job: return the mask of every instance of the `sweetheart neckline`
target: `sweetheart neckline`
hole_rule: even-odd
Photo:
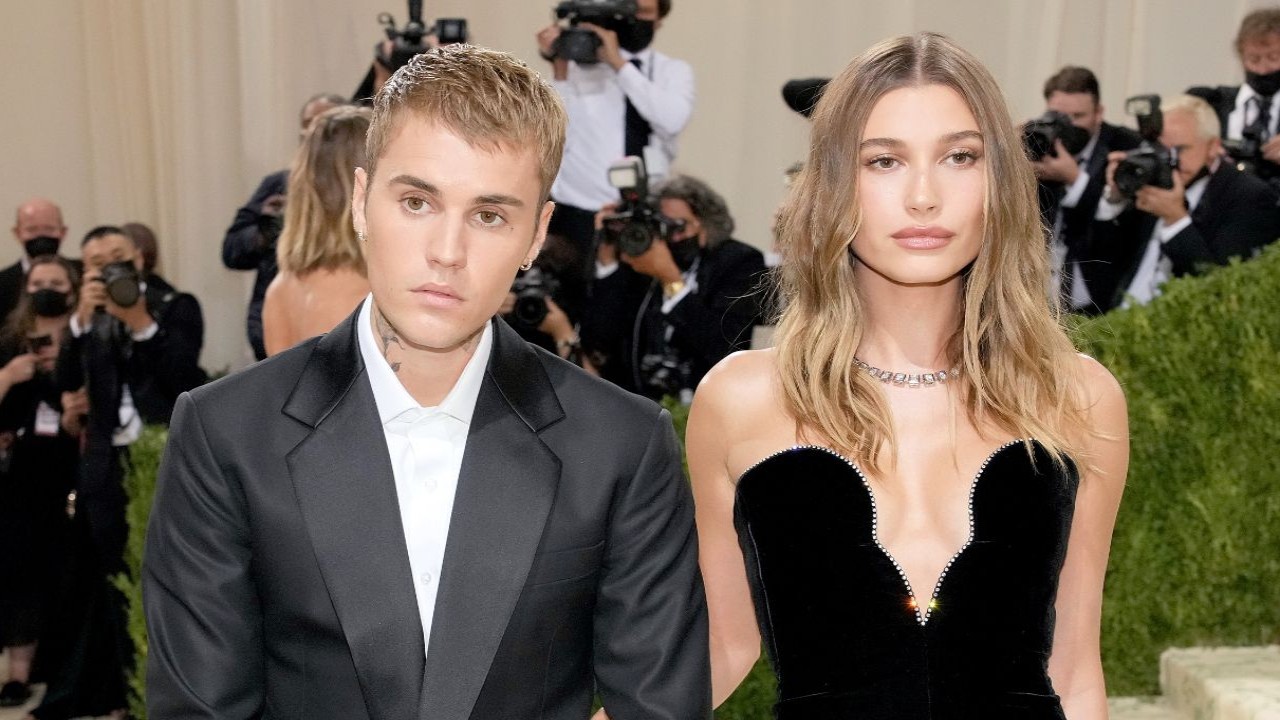
[[[880,542],[878,530],[878,505],[875,493],[868,478],[856,462],[832,448],[820,445],[795,445],[773,453],[756,462],[739,475],[735,488],[735,500],[742,481],[745,477],[764,463],[793,452],[804,450],[816,450],[830,455],[844,462],[857,474],[869,496],[871,507],[871,540],[886,557],[899,575],[909,598],[908,604],[915,613],[917,622],[922,628],[926,628],[932,612],[937,606],[937,600],[944,581],[950,569],[972,543],[975,532],[973,498],[979,483],[990,463],[1005,450],[1017,444],[1036,441],[1030,438],[1014,438],[997,447],[988,454],[974,473],[970,483],[967,502],[968,522],[968,534],[964,542],[949,558],[934,583],[928,603],[922,607],[907,573],[889,549]]]

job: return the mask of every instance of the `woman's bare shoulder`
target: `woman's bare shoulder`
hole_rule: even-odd
[[[695,398],[703,400],[702,404],[718,408],[742,410],[756,403],[775,404],[778,396],[776,352],[771,348],[767,349],[735,352],[722,360],[711,369],[699,384]]]

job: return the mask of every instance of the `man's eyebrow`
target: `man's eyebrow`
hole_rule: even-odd
[[[515,208],[522,208],[525,204],[523,201],[513,196],[502,194],[489,194],[479,196],[475,199],[474,204],[479,205],[500,205],[509,206]]]
[[[406,174],[401,174],[390,179],[388,184],[392,185],[399,184],[407,185],[418,189],[430,195],[437,196],[441,195],[439,188],[429,182],[415,176]],[[525,202],[513,196],[500,193],[494,193],[477,196],[471,204],[478,205],[499,205],[520,208],[524,207]]]
[[[440,195],[439,189],[434,185],[418,177],[406,174],[402,174],[391,178],[388,182],[389,185],[402,184],[411,186],[431,195]]]

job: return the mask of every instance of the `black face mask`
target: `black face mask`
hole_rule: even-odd
[[[59,317],[69,312],[69,294],[50,288],[44,288],[35,291],[31,296],[33,309],[37,315],[44,317]]]
[[[633,19],[621,27],[617,32],[620,47],[630,52],[635,53],[647,48],[652,42],[655,31],[655,22],[650,20],[643,20]]]
[[[39,236],[23,242],[28,258],[33,258],[45,255],[56,255],[59,248],[60,239],[55,237],[47,236]]]
[[[1280,91],[1280,69],[1274,72],[1266,74],[1262,74],[1246,71],[1246,82],[1255,92],[1264,97],[1269,98]]]
[[[701,249],[697,235],[693,235],[682,239],[674,239],[668,243],[668,247],[677,266],[683,272],[687,272],[699,256]]]

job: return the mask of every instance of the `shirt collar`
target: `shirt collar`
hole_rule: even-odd
[[[1099,141],[1101,129],[1092,135],[1091,136],[1085,147],[1078,153],[1077,157],[1081,163],[1087,163],[1091,158]]]
[[[1213,173],[1217,171],[1220,161],[1215,160],[1210,169],[1210,174],[1199,179],[1186,189],[1185,194],[1186,200],[1189,208],[1194,209],[1198,204],[1205,192],[1210,179]]]
[[[422,407],[403,386],[378,348],[373,333],[371,320],[372,298],[371,293],[362,304],[357,321],[357,331],[359,347],[371,384],[380,420],[384,426],[412,410],[410,417],[424,415],[423,411],[434,411],[451,417],[465,424],[470,424],[491,353],[493,332],[491,323],[486,323],[476,349],[456,383],[439,405],[430,409]]]

